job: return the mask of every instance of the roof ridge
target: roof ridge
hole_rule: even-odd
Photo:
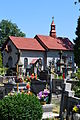
[[[9,36],[9,38],[13,38],[11,37],[17,38],[28,39],[36,39],[34,38],[30,38],[18,36]]]

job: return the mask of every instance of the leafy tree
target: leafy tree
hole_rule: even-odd
[[[74,57],[76,63],[78,66],[79,68],[80,66],[80,16],[78,19],[78,24],[76,30],[76,36],[77,36],[75,40],[74,41],[75,45],[74,46],[74,55],[75,59]]]
[[[2,46],[5,41],[8,37],[9,36],[16,36],[19,37],[17,36],[25,37],[25,34],[20,30],[16,24],[11,22],[11,21],[6,20],[2,20],[0,23],[0,46]]]
[[[80,2],[80,0],[77,0],[73,3],[76,5],[78,5]],[[79,10],[80,12],[80,7]]]
[[[74,2],[75,4],[75,5],[80,2],[80,0],[78,0]]]

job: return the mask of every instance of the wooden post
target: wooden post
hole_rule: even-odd
[[[19,91],[19,87],[18,89],[19,84],[17,82],[17,92]]]

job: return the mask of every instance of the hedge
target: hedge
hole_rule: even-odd
[[[0,120],[41,120],[43,112],[42,107],[39,101],[35,95],[34,94],[30,95],[29,95],[22,93],[23,94],[19,94],[11,96],[6,97],[1,100],[0,101]]]

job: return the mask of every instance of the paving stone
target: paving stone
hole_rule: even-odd
[[[51,112],[44,112],[43,115],[42,120],[44,120],[48,118],[52,118],[50,119],[57,117],[59,117],[59,114]]]
[[[43,105],[43,111],[46,112],[52,112],[53,106],[55,105],[51,104],[47,104]]]

